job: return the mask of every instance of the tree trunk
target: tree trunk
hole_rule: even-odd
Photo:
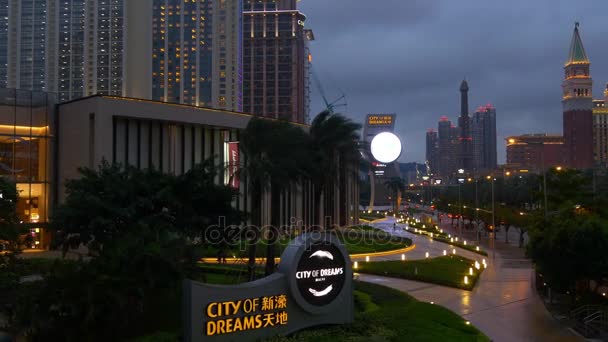
[[[281,209],[280,211],[281,188],[278,184],[272,183],[271,188],[271,223],[268,227],[268,238],[266,241],[267,245],[265,275],[267,276],[275,272],[275,260],[276,244],[278,240],[278,236],[280,223],[280,217]]]
[[[248,280],[251,281],[255,280],[255,273],[256,253],[257,245],[261,223],[261,211],[262,209],[261,204],[263,199],[262,196],[261,185],[257,182],[252,182],[252,200],[251,223],[246,232],[247,236],[248,250]]]
[[[522,248],[524,244],[524,239],[523,235],[524,237],[525,231],[523,229],[519,229],[519,248]]]
[[[509,243],[508,236],[508,232],[511,227],[511,226],[512,225],[509,224],[505,225],[505,243],[507,244]]]

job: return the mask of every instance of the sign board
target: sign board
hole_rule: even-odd
[[[226,166],[225,183],[227,185],[234,189],[239,189],[240,183],[238,175],[240,154],[239,153],[239,142],[224,142],[224,161]]]
[[[283,253],[277,272],[267,277],[255,281],[232,286],[206,284],[188,280],[184,281],[184,341],[253,341],[277,335],[286,335],[305,328],[319,325],[351,323],[354,318],[352,283],[352,272],[349,255],[344,247],[334,235],[321,232],[311,232],[299,236],[290,243]]]
[[[391,126],[393,125],[394,115],[386,114],[369,114],[367,117],[367,125],[372,126],[379,126],[377,125],[386,126]]]

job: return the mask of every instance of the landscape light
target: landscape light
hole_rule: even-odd
[[[429,256],[429,252],[426,252],[425,254],[425,258],[428,258]]]
[[[358,269],[358,263],[356,260],[354,263],[354,269]]]
[[[465,275],[464,278],[464,284],[468,284],[468,276]]]
[[[366,262],[369,262],[369,256],[366,256]]]

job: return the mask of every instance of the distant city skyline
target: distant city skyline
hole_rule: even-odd
[[[396,131],[405,143],[404,152],[399,161],[425,161],[425,130],[435,127],[440,116],[447,116],[453,123],[458,119],[460,94],[454,88],[465,76],[471,89],[469,93],[470,111],[482,105],[491,104],[500,109],[497,115],[497,135],[498,163],[505,163],[505,140],[506,136],[533,133],[562,134],[561,84],[574,24],[580,21],[580,29],[591,64],[591,72],[595,80],[593,91],[601,99],[608,74],[608,48],[605,44],[605,19],[608,3],[597,1],[581,3],[544,0],[532,3],[518,0],[507,3],[489,3],[478,0],[467,2],[467,6],[445,0],[407,2],[388,0],[382,6],[369,2],[307,0],[300,2],[300,9],[307,14],[306,26],[315,29],[316,41],[312,44],[313,66],[321,76],[326,92],[338,97],[344,91],[348,102],[347,115],[362,123],[365,113],[380,112],[396,112],[398,116]],[[317,89],[313,87],[311,110],[313,115],[323,109]]]

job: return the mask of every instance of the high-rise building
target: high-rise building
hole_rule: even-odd
[[[608,107],[606,107],[606,103],[608,103],[608,83],[604,92],[605,100],[593,100],[593,134],[594,156],[594,161],[596,166],[604,168],[608,168]]]
[[[437,168],[439,176],[447,180],[447,179],[451,178],[458,168],[458,162],[460,154],[459,133],[460,132],[459,128],[454,126],[450,120],[446,116],[442,116],[438,123],[438,157]]]
[[[175,0],[154,0],[152,20],[152,99],[167,102],[180,103],[242,112],[242,0],[223,0],[201,1]]]
[[[458,168],[465,170],[465,173],[470,173],[473,168],[473,157],[472,140],[470,122],[468,100],[468,92],[469,88],[466,80],[463,80],[460,86],[461,100],[461,108],[460,117],[458,118],[459,138],[459,142],[460,148],[458,162]]]
[[[433,129],[428,129],[426,135],[426,161],[430,170],[430,174],[438,174],[438,163],[439,147],[438,132]]]
[[[175,0],[0,0],[0,87],[9,87],[57,92],[60,102],[95,94],[134,97],[238,111],[242,110],[242,0],[227,1],[223,0],[197,1]]]
[[[244,26],[244,36],[243,40],[244,50],[244,80],[243,84],[244,92],[244,111],[262,116],[304,123],[309,115],[305,111],[307,101],[308,78],[306,66],[310,58],[306,48],[306,41],[312,36],[312,32],[305,33],[304,26],[306,17],[296,9],[296,0],[262,0],[246,0],[243,16]]]
[[[553,135],[541,133],[542,134],[528,134],[517,136],[510,136],[506,138],[506,154],[507,168],[524,172],[542,172],[548,168],[563,165],[564,161],[563,149],[564,145],[564,137],[560,135]]]
[[[494,170],[497,165],[497,152],[496,129],[496,108],[489,104],[484,106],[480,106],[471,118],[470,124],[471,124],[473,159],[473,167],[475,171],[483,171]]]
[[[562,85],[563,91],[563,126],[565,155],[567,159],[566,163],[568,167],[582,169],[593,167],[593,122],[592,79],[590,73],[590,62],[585,52],[579,32],[578,25],[576,22],[571,43],[568,59],[564,67],[565,73],[565,78]]]
[[[52,44],[58,42],[47,33],[46,24],[49,18],[49,10],[53,10],[52,4],[47,9],[47,0],[0,0],[0,88],[18,88],[39,91],[54,91],[54,80],[52,74],[47,74],[48,63],[56,63],[56,55],[50,55],[50,51],[57,50]]]

